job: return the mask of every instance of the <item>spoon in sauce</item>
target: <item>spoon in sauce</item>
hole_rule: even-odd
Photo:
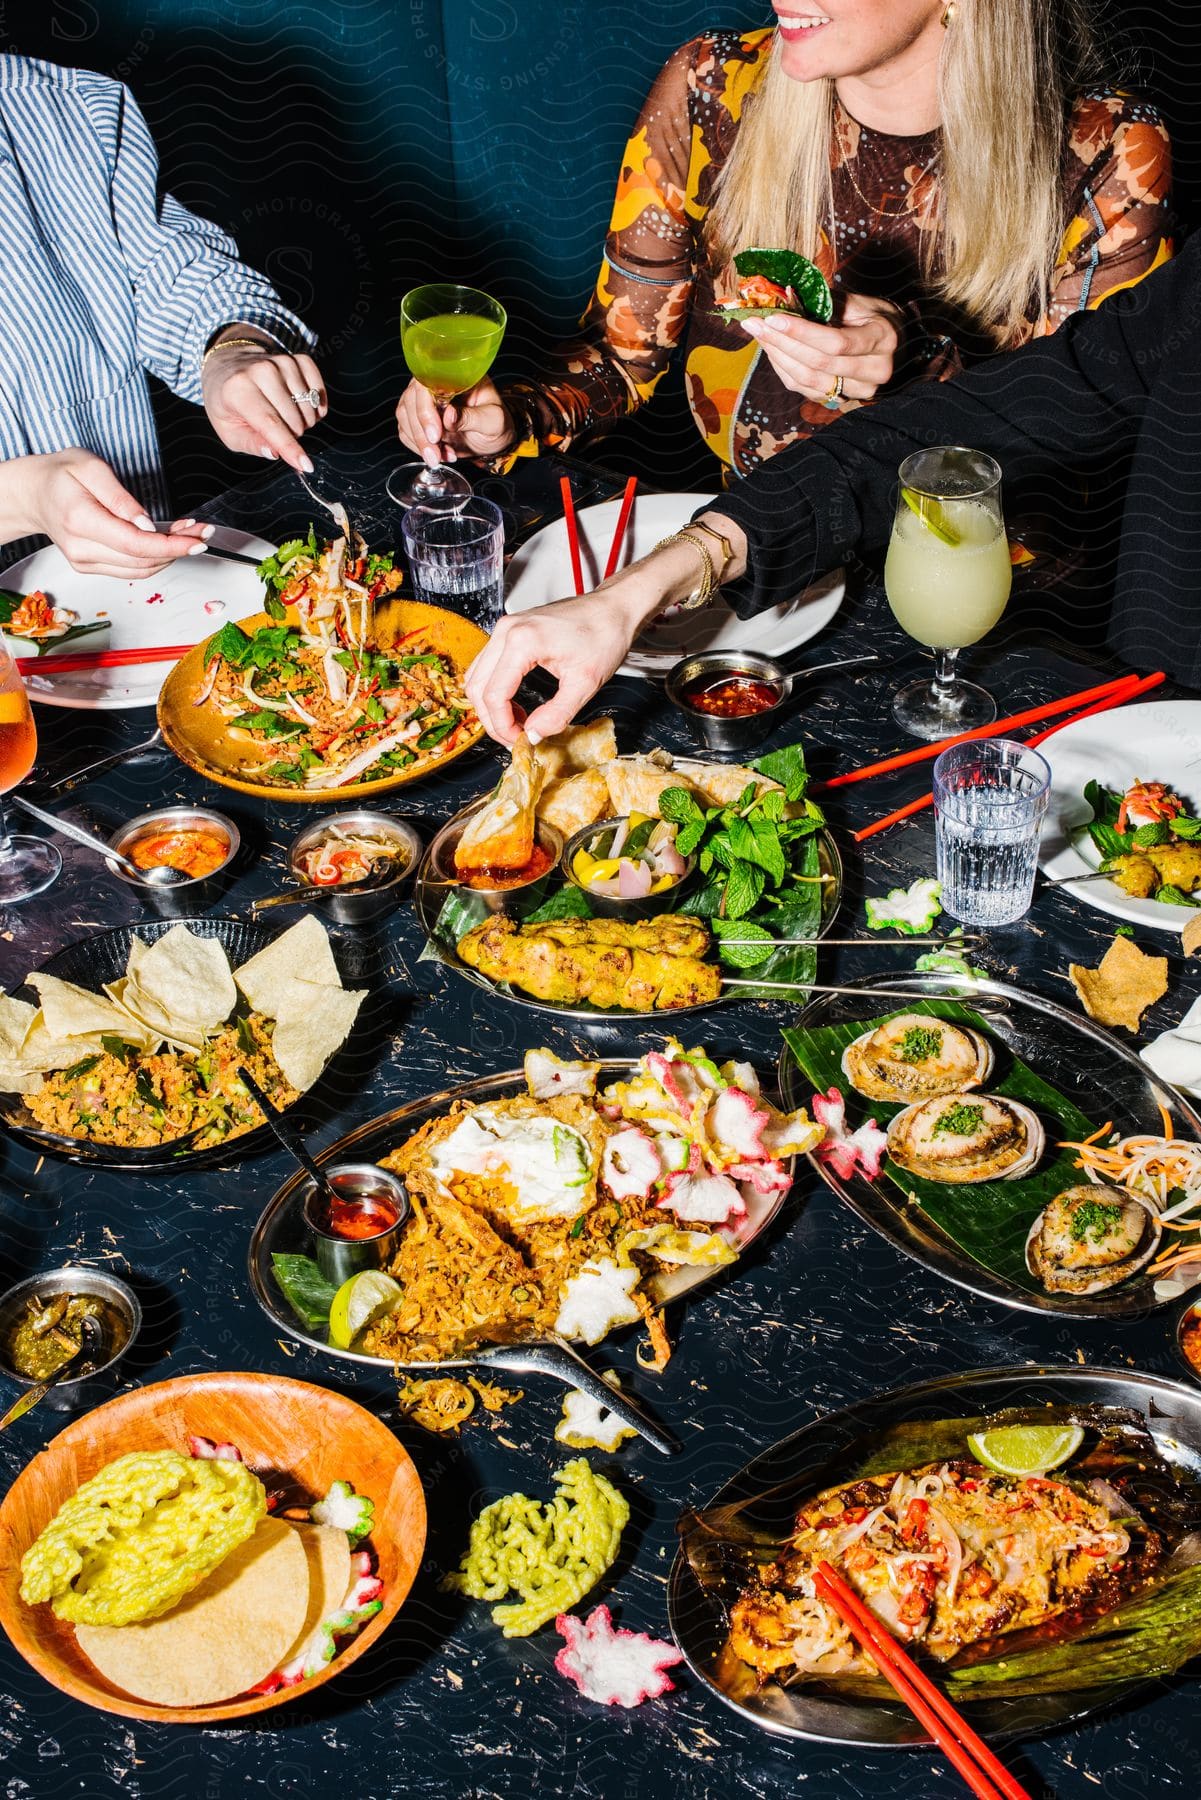
[[[14,803],[62,836],[96,852],[109,862],[114,863],[139,884],[158,887],[174,886],[192,879],[185,871],[163,864],[143,869],[126,856],[84,829],[40,808],[19,793],[14,793],[11,797]]]

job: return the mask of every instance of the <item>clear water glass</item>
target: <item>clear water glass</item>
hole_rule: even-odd
[[[1006,739],[982,739],[954,746],[941,753],[934,766],[937,872],[942,888],[942,907],[953,918],[967,925],[986,927],[1005,925],[1022,918],[1030,907],[1037,864],[1040,833],[1047,806],[1051,772],[1046,759],[1020,742]]]
[[[430,604],[448,607],[465,615],[490,633],[502,617],[504,524],[502,511],[491,501],[476,496],[452,507],[413,507],[403,520],[403,537],[415,597]]]

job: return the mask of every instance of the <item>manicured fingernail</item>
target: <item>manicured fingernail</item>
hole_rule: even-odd
[[[186,554],[190,556],[196,556],[205,553],[207,549],[207,544],[203,542],[198,542],[188,549]]]
[[[439,430],[431,426],[427,428],[426,436],[428,441],[431,445],[435,445],[439,442],[441,434]]]
[[[277,456],[273,449],[268,446],[264,445],[261,452],[264,457],[270,460],[277,460]]]
[[[527,740],[532,747],[536,747],[542,740],[542,735],[535,729],[526,729]]]
[[[185,528],[195,526],[198,521],[194,518],[189,518],[181,521],[181,528]]]
[[[154,533],[155,526],[153,522],[145,513],[141,513],[134,518],[133,523],[136,528],[144,532]]]
[[[203,539],[208,540],[212,538],[215,532],[215,525],[211,524],[207,524],[202,528],[201,535]],[[194,524],[195,521],[188,522]]]
[[[306,474],[311,474],[315,471],[315,466],[311,459],[305,454],[302,454],[300,461],[300,468]]]

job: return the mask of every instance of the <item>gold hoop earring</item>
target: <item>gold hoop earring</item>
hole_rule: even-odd
[[[941,18],[941,24],[944,29],[949,29],[954,22],[958,9],[957,0],[949,0]]]

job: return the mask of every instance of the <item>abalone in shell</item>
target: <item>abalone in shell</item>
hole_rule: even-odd
[[[995,1063],[992,1047],[982,1033],[921,1013],[902,1013],[849,1042],[842,1056],[842,1070],[851,1087],[869,1099],[884,1101],[915,1101],[979,1087],[986,1081]]]
[[[1156,1252],[1163,1232],[1154,1208],[1135,1194],[1116,1186],[1086,1182],[1068,1188],[1053,1198],[1035,1221],[1025,1246],[1027,1267],[1049,1293],[1089,1294],[1115,1286],[1141,1270]]]
[[[996,1095],[960,1090],[909,1106],[895,1116],[887,1128],[889,1156],[902,1168],[925,1179],[946,1183],[978,1183],[994,1179],[1015,1180],[1029,1173],[1041,1158],[1046,1134],[1036,1114],[1025,1104]]]

